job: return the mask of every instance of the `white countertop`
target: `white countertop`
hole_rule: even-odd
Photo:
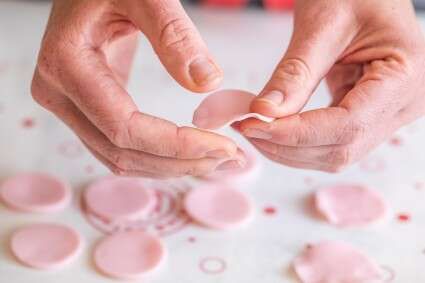
[[[215,232],[192,225],[164,239],[169,251],[167,262],[160,271],[142,282],[165,283],[175,282],[188,283],[232,283],[236,282],[251,283],[297,282],[288,271],[291,261],[301,250],[305,244],[325,239],[345,241],[364,250],[379,263],[394,270],[396,278],[391,282],[425,282],[425,152],[423,148],[425,137],[424,119],[403,129],[395,136],[401,140],[401,145],[384,144],[361,163],[340,174],[334,175],[286,168],[261,159],[263,167],[259,180],[241,189],[250,193],[257,206],[256,217],[248,227],[233,232]],[[47,2],[1,1],[0,6],[0,179],[25,170],[39,170],[53,173],[69,180],[78,192],[84,183],[96,176],[106,174],[106,169],[91,157],[70,130],[34,103],[30,96],[29,87],[38,46],[48,14],[49,6]],[[76,196],[75,204],[62,213],[49,216],[17,214],[0,205],[0,282],[30,283],[72,283],[76,282],[93,283],[111,281],[96,272],[90,262],[90,254],[94,244],[102,235],[90,226],[80,214]],[[265,13],[259,10],[237,11],[202,10],[191,8],[189,12],[226,73],[223,87],[241,88],[255,92],[259,91],[282,54],[290,36],[291,15]],[[311,218],[303,211],[303,200],[317,186],[337,182],[357,182],[375,187],[387,200],[391,208],[391,214],[385,222],[370,228],[341,230]],[[41,272],[22,267],[13,260],[7,249],[7,242],[11,232],[23,224],[36,221],[52,221],[63,222],[76,228],[84,236],[86,249],[75,263],[58,272]],[[201,96],[188,93],[171,80],[157,60],[147,42],[143,40],[128,89],[143,111],[189,126],[193,110],[201,100]],[[227,267],[218,274],[207,274],[199,268],[200,261],[210,257],[221,258]],[[308,107],[323,105],[328,101],[325,88],[321,86]],[[412,220],[401,224],[394,215],[401,212],[411,214]],[[262,209],[267,206],[274,206],[277,210],[276,215],[266,215]],[[229,131],[223,131],[242,143],[241,139]],[[193,243],[187,240],[191,237],[197,240]]]

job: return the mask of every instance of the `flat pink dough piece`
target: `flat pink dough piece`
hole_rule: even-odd
[[[34,224],[20,229],[13,233],[10,243],[11,249],[12,252],[19,262],[27,266],[39,269],[55,269],[60,268],[69,263],[76,257],[81,249],[81,239],[78,233],[69,227],[57,224]]]
[[[242,168],[234,169],[232,170],[216,171],[208,175],[200,177],[202,179],[214,182],[221,182],[219,183],[225,182],[235,184],[243,184],[248,182],[256,178],[259,174],[261,168],[260,167],[259,161],[256,155],[252,152],[248,151],[244,151],[246,158],[246,165]]]
[[[136,178],[114,177],[106,177],[92,183],[87,189],[84,196],[85,204],[90,211],[99,217],[107,221],[114,222],[131,221],[137,219],[146,215],[155,204],[155,197],[148,189],[144,187],[142,181]]]
[[[96,247],[94,253],[94,262],[98,269],[104,274],[114,278],[123,279],[138,279],[144,275],[156,269],[165,257],[165,250],[162,243],[158,238],[141,231],[132,231],[128,232],[121,232],[105,237]]]
[[[196,221],[208,227],[218,229],[229,229],[238,227],[247,222],[251,218],[253,207],[252,203],[248,197],[241,192],[234,189],[225,187],[211,186],[193,190],[188,193],[184,201],[184,206],[187,213]]]
[[[52,176],[41,173],[27,173],[25,174],[20,174],[8,179],[1,185],[0,192],[3,202],[10,208],[26,212],[54,212],[64,209],[69,203],[71,199],[71,193],[68,185],[62,181]]]
[[[383,272],[376,263],[371,260],[362,252],[344,243],[328,241],[325,241],[314,245],[308,246],[301,255],[296,258],[293,263],[294,268],[297,275],[300,279],[302,283],[374,283],[382,282]]]
[[[270,122],[274,120],[274,118],[268,117],[255,113],[250,112],[250,104],[255,97],[256,96],[248,92],[239,90],[221,90],[208,95],[201,103],[195,111],[193,118],[193,123],[196,127],[213,130],[232,124],[234,122],[243,120],[249,118],[256,118],[265,122]]]
[[[343,227],[354,226],[363,226],[376,221],[382,218],[386,215],[387,207],[383,198],[369,188],[359,185],[337,185],[319,190],[315,194],[315,205],[318,212],[325,217],[327,221],[335,225]]]

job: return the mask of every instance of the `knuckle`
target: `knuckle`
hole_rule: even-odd
[[[340,144],[353,144],[360,140],[364,138],[367,128],[365,124],[361,122],[357,121],[351,121],[344,127],[339,136],[336,137],[337,142]]]
[[[114,145],[120,148],[124,148],[127,147],[128,143],[128,137],[127,135],[121,128],[114,125],[109,125],[111,126],[105,127],[107,128],[105,131],[110,140],[113,144]]]
[[[345,147],[338,148],[331,151],[325,156],[325,160],[327,164],[329,164],[332,168],[343,169],[352,163],[353,159],[352,150],[348,147],[343,146]]]
[[[165,50],[172,49],[179,49],[177,50],[187,49],[190,43],[194,36],[194,32],[192,28],[188,25],[186,20],[178,17],[173,17],[167,21],[162,27],[159,34],[159,39],[160,47]]]
[[[284,81],[293,83],[301,85],[305,83],[309,78],[311,73],[309,68],[306,62],[299,58],[291,58],[289,59],[285,59],[279,65],[275,71],[274,78],[280,81]]]

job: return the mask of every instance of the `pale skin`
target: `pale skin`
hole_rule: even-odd
[[[269,124],[251,118],[236,124],[234,128],[250,140],[260,152],[272,160],[291,167],[336,172],[357,161],[403,126],[425,115],[425,54],[425,42],[409,0],[297,0],[296,4],[294,30],[290,44],[272,76],[251,106],[252,111],[278,119]],[[56,0],[44,37],[31,90],[36,101],[56,115],[74,131],[96,157],[117,174],[164,178],[188,175],[203,175],[218,170],[225,170],[244,166],[245,157],[234,142],[223,136],[187,127],[179,127],[171,122],[141,113],[124,88],[137,44],[137,36],[140,32],[149,39],[162,64],[177,82],[192,92],[207,92],[218,88],[223,74],[178,0],[76,0],[72,1]],[[327,81],[333,101],[329,107],[303,112],[303,108],[322,79]]]

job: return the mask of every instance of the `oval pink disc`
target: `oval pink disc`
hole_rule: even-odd
[[[371,260],[362,252],[344,243],[326,241],[313,245],[309,245],[300,256],[295,259],[293,265],[297,275],[303,283],[322,283],[326,282],[345,283],[365,283],[382,282],[383,272],[376,263]]]
[[[73,260],[77,255],[81,247],[81,239],[77,232],[69,227],[57,224],[35,224],[20,229],[13,233],[10,244],[12,253],[24,265],[40,269],[54,269],[59,268]]]
[[[248,197],[239,191],[229,188],[223,188],[214,186],[193,190],[188,193],[184,201],[185,210],[196,221],[208,227],[219,229],[226,229],[235,228],[247,222],[251,217],[253,208],[252,207],[252,203]]]
[[[105,237],[96,247],[94,254],[94,261],[98,269],[103,273],[108,276],[120,279],[137,279],[149,272],[151,272],[159,266],[165,256],[165,250],[160,240],[153,236],[141,231],[130,231],[128,232],[121,232]]]
[[[267,117],[259,114],[250,112],[250,104],[255,97],[256,96],[248,92],[239,90],[221,90],[208,95],[195,110],[193,118],[193,123],[196,127],[214,130],[231,124],[234,122],[253,117],[266,122],[270,122],[274,120],[274,118]]]
[[[92,183],[87,189],[84,196],[85,203],[88,209],[93,213],[104,220],[114,222],[134,220],[145,215],[155,204],[155,199],[152,193],[144,187],[140,179],[120,177],[106,177]]]
[[[0,190],[1,198],[8,207],[18,210],[28,212],[54,212],[65,208],[69,204],[71,197],[69,186],[62,181],[52,176],[41,173],[27,173],[25,174],[20,174],[6,180],[1,186]]]
[[[385,216],[387,209],[385,202],[382,197],[372,190],[360,185],[337,185],[319,190],[315,194],[315,205],[318,212],[325,217],[327,221],[335,225],[343,227],[354,226],[362,226],[376,221]]]

